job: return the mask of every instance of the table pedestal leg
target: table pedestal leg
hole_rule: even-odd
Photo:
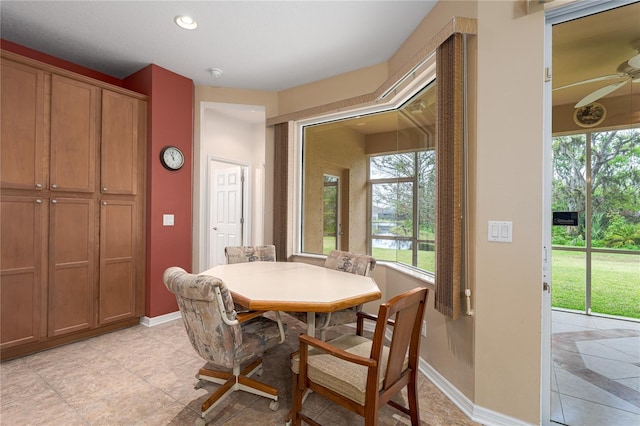
[[[315,312],[307,312],[307,334],[313,337],[315,337]]]

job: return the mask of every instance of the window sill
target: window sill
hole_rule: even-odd
[[[429,285],[435,285],[435,276],[431,273],[426,272],[409,266],[394,262],[388,261],[377,261],[376,267],[380,265],[401,273]],[[294,261],[305,259],[323,260],[326,259],[326,255],[303,253],[297,253],[291,256],[291,260]]]
[[[399,272],[405,275],[409,276],[426,284],[435,285],[435,277],[433,274],[408,266],[394,262],[384,261],[378,261],[376,265],[383,265],[388,268]]]

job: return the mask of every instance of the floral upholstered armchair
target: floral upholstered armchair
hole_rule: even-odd
[[[227,264],[231,264],[251,262],[266,261],[276,262],[276,252],[275,245],[263,245],[261,246],[229,246],[225,247],[225,256],[227,260]],[[251,311],[247,308],[239,304],[235,304],[236,311],[244,313],[253,312],[257,313],[257,311]],[[278,323],[282,327],[280,312],[274,312]],[[283,331],[281,340],[284,341],[284,333]]]
[[[344,251],[334,250],[329,253],[323,267],[344,272],[365,276],[375,267],[376,261],[372,256],[353,253]],[[320,330],[320,338],[324,341],[326,337],[326,328],[338,325],[355,323],[357,318],[357,312],[361,311],[362,305],[357,306],[333,312],[323,313],[316,313],[316,329]],[[290,315],[306,323],[307,317],[305,312],[286,312]]]
[[[271,398],[270,408],[274,411],[278,409],[278,392],[276,388],[255,381],[245,379],[262,368],[262,353],[281,342],[281,331],[276,321],[263,317],[260,313],[236,314],[230,292],[222,280],[212,276],[190,274],[178,267],[171,267],[164,272],[163,280],[167,289],[175,295],[187,334],[194,349],[208,363],[206,367],[199,370],[197,388],[202,386],[202,379],[223,385],[220,389],[229,388],[223,393],[216,392],[201,405],[201,424],[204,424],[204,418],[215,406],[234,391],[241,390]],[[240,366],[244,364],[249,364],[242,371]]]
[[[276,253],[274,245],[264,245],[262,246],[229,246],[225,248],[225,254],[228,264],[259,261],[276,261]]]

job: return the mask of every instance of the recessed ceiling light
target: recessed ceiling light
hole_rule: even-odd
[[[174,19],[177,25],[185,29],[192,30],[197,28],[197,25],[196,21],[192,18],[188,16],[184,15],[179,15],[174,18]]]

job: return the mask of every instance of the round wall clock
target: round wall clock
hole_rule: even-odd
[[[597,102],[594,102],[590,104],[580,108],[575,109],[573,117],[575,123],[580,126],[587,128],[596,126],[604,121],[606,114],[606,108],[601,104]]]
[[[184,164],[184,156],[182,152],[177,147],[173,146],[168,146],[163,148],[160,154],[160,159],[163,166],[167,169],[173,171],[179,170]]]

